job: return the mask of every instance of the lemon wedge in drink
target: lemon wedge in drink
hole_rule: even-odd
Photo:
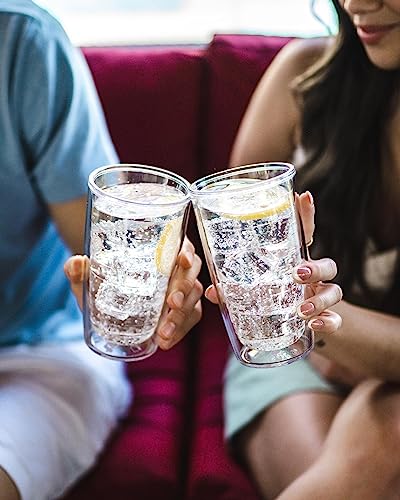
[[[182,223],[181,218],[177,218],[168,222],[162,232],[155,251],[155,262],[158,272],[166,276],[169,276],[175,263],[176,257],[180,246],[181,238],[181,227]]]
[[[291,207],[291,197],[289,192],[285,189],[279,186],[268,190],[244,195],[242,199],[237,198],[237,210],[231,210],[227,213],[225,212],[221,215],[226,218],[234,219],[244,221],[255,220],[273,216],[281,213]],[[252,211],[245,211],[246,205],[250,208],[257,208]]]

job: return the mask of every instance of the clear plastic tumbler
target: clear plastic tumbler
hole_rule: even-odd
[[[199,179],[191,185],[191,194],[203,247],[212,281],[217,290],[221,312],[235,355],[243,365],[257,367],[269,367],[287,364],[306,355],[313,346],[313,333],[297,314],[295,309],[304,301],[304,286],[293,282],[292,270],[307,256],[302,228],[296,211],[293,190],[294,166],[286,163],[263,163],[234,168]]]
[[[84,326],[86,343],[92,350],[105,357],[127,361],[141,360],[153,354],[157,349],[154,336],[164,305],[168,284],[184,237],[190,200],[188,182],[175,174],[155,167],[122,164],[102,167],[92,172],[89,178],[89,190],[85,240],[86,252],[90,259],[89,279],[84,295]]]

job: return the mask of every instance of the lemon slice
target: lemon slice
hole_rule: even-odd
[[[252,198],[247,200],[249,205],[260,207],[255,212],[243,213],[243,205],[238,206],[238,212],[224,213],[222,215],[223,217],[233,219],[244,221],[260,219],[280,214],[291,207],[291,201],[290,194],[284,189],[279,186],[274,189],[252,195]]]
[[[163,230],[156,248],[155,255],[155,262],[158,272],[166,276],[169,276],[175,263],[181,240],[181,218],[180,218],[169,221],[166,225]]]

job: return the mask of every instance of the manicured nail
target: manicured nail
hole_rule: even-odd
[[[304,315],[310,315],[315,309],[315,307],[313,303],[309,302],[307,303],[305,303],[300,306],[300,312]]]
[[[325,325],[323,321],[319,319],[315,319],[309,323],[309,327],[313,330],[321,330]]]
[[[314,204],[314,200],[312,194],[308,191],[305,193],[307,194],[308,200],[311,206],[315,205]]]
[[[303,281],[311,277],[312,272],[310,268],[308,267],[299,267],[296,271],[298,277]]]
[[[176,307],[181,308],[183,305],[185,296],[183,292],[179,291],[178,291],[174,293],[173,294],[171,298],[171,299],[173,303]]]
[[[175,330],[175,324],[170,322],[169,322],[165,324],[162,329],[162,333],[164,338],[171,338]]]

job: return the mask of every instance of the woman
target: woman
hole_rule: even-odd
[[[265,498],[296,499],[384,500],[400,497],[400,456],[398,452],[400,437],[400,273],[399,259],[400,235],[398,229],[400,218],[400,95],[400,0],[332,0],[339,19],[339,34],[333,38],[293,41],[284,48],[269,67],[255,91],[240,127],[231,156],[232,166],[263,161],[292,160],[298,167],[298,190],[309,189],[317,199],[316,236],[312,251],[315,258],[328,254],[339,264],[338,280],[345,297],[333,310],[344,319],[338,334],[324,337],[308,360],[272,370],[247,370],[232,359],[228,365],[225,392],[226,416],[226,434],[248,467]],[[324,307],[324,296],[310,297],[302,310],[305,317],[312,318]],[[307,278],[314,270],[312,263],[304,266],[299,276]],[[312,326],[315,331],[324,327],[325,319],[319,316]]]

